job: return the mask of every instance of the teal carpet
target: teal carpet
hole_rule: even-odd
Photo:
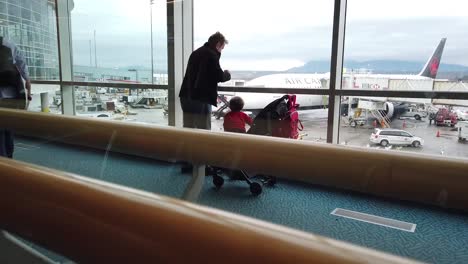
[[[186,186],[190,180],[190,176],[180,177],[180,168],[171,163],[164,162],[143,158],[115,153],[109,153],[106,157],[105,152],[88,148],[57,144],[51,142],[22,138],[16,139],[14,158],[23,161],[72,173],[139,189],[151,192],[174,197],[181,197]]]
[[[388,252],[394,254],[432,263],[468,263],[468,215],[444,211],[440,209],[411,203],[403,203],[355,193],[285,181],[281,181],[274,187],[264,187],[264,192],[258,197],[252,197],[246,183],[237,181],[226,181],[224,186],[218,191],[212,187],[211,178],[207,178],[199,202],[201,204],[260,219],[329,237]],[[15,155],[16,159],[115,183],[151,192],[179,198],[188,183],[190,175],[180,175],[180,165],[113,153],[106,157],[104,152],[95,150],[24,138],[18,138]],[[347,209],[413,223],[417,224],[416,231],[412,233],[335,216],[330,214],[336,208]]]

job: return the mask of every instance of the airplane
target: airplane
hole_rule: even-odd
[[[434,51],[427,61],[419,74],[415,75],[390,74],[350,73],[343,73],[343,89],[387,90],[390,90],[389,85],[389,80],[407,80],[411,81],[416,80],[422,81],[426,80],[431,81],[435,79],[438,71],[444,47],[446,42],[446,38],[442,38]],[[262,76],[246,82],[235,81],[235,86],[274,88],[299,88],[322,89],[328,89],[328,84],[330,77],[329,73],[300,74],[292,73],[281,73]],[[257,112],[274,100],[283,96],[283,94],[263,93],[264,94],[241,92],[222,92],[219,97],[220,105],[214,112],[218,119],[228,107],[226,104],[231,96],[238,96],[242,97],[245,103],[244,110],[252,112]],[[311,95],[297,94],[297,103],[300,105],[299,109],[314,109],[327,108],[328,102],[328,96],[324,95]],[[418,103],[418,99],[401,102],[403,99],[396,102],[392,102],[386,98],[366,97],[359,97],[363,99],[377,101],[384,101],[386,105],[386,118],[390,119],[399,112],[403,111],[404,103]]]

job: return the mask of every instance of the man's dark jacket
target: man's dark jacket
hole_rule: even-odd
[[[231,77],[229,73],[225,73],[221,68],[219,62],[221,54],[216,49],[212,48],[206,42],[204,45],[196,50],[190,55],[185,76],[180,90],[179,97],[187,98],[216,106],[217,104],[217,88],[218,82],[224,82],[230,80]]]

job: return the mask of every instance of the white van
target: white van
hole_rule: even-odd
[[[379,144],[384,147],[388,145],[410,145],[416,147],[422,146],[424,142],[422,138],[414,136],[408,132],[403,130],[391,129],[380,129],[376,128],[370,137],[370,142],[377,144]]]
[[[468,137],[468,121],[459,121],[457,125],[458,126],[459,136],[458,134],[459,140],[460,141],[466,141]]]

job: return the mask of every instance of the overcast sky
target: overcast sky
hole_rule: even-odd
[[[233,70],[283,70],[301,65],[311,60],[326,60],[330,58],[333,9],[333,0],[294,0],[282,1],[260,0],[194,0],[195,47],[201,46],[211,34],[220,30],[230,41],[223,52],[222,67]],[[345,59],[363,60],[380,59],[389,59],[419,61],[426,61],[442,37],[448,37],[441,63],[468,64],[468,2],[464,0],[446,0],[442,1],[426,0],[348,0]],[[112,67],[122,67],[130,65],[138,65],[150,67],[150,9],[149,0],[116,0],[75,0],[75,7],[72,13],[74,55],[75,63],[81,65],[90,65],[90,53],[89,40],[93,40],[93,30],[97,31],[97,56],[99,66]],[[164,68],[166,63],[166,0],[155,0],[153,7],[153,29],[155,61],[156,68]],[[94,46],[92,46],[92,60],[94,64]]]

